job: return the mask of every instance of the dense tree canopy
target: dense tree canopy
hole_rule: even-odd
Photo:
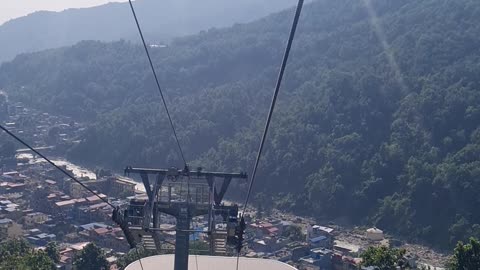
[[[362,1],[340,0],[320,0],[305,6],[265,150],[254,191],[261,192],[282,209],[329,219],[348,217],[351,222],[373,224],[389,232],[424,240],[441,247],[453,246],[457,241],[480,235],[479,193],[480,189],[480,77],[480,2],[475,0],[371,1],[374,12]],[[216,170],[249,170],[252,164],[293,13],[292,9],[255,22],[224,29],[212,29],[194,36],[177,39],[167,48],[152,48],[151,52],[188,160],[191,165]],[[69,151],[69,157],[80,162],[120,169],[126,165],[165,167],[182,165],[141,47],[125,42],[107,43],[83,42],[71,47],[18,56],[15,60],[0,67],[0,87],[9,92],[9,96],[41,108],[92,122],[81,143]],[[243,196],[242,192],[236,192],[231,198]]]
[[[93,243],[88,243],[78,256],[75,257],[73,264],[75,270],[105,270],[109,268],[109,264],[101,248],[100,248]]]
[[[306,237],[304,233],[302,232],[302,228],[299,226],[293,225],[288,227],[282,232],[282,236],[286,237],[291,240],[294,241],[305,241]]]
[[[150,250],[146,250],[141,244],[134,249],[132,249],[117,260],[116,264],[119,269],[125,269],[125,267],[134,262],[138,260],[140,259],[138,258],[143,258],[151,256],[158,255],[155,251]]]
[[[52,270],[56,269],[54,262],[53,262],[45,252],[41,251],[37,251],[30,247],[26,241],[22,240],[9,240],[0,244],[0,269],[5,270]]]
[[[2,132],[1,130],[2,134],[0,136],[1,141],[0,142],[0,160],[5,159],[11,159],[15,157],[16,151],[16,146],[14,143],[8,136],[3,133],[3,129]]]
[[[58,263],[60,260],[60,255],[57,243],[55,242],[51,242],[47,243],[45,251],[48,256],[54,263]]]
[[[454,251],[454,254],[448,267],[448,269],[453,270],[463,270],[476,269],[480,269],[480,244],[479,239],[471,238],[467,244],[460,242],[457,245]]]
[[[8,114],[7,100],[7,96],[3,93],[0,90],[0,121],[5,120]]]
[[[361,256],[364,266],[372,266],[376,267],[380,270],[392,270],[397,269],[397,266],[400,266],[404,253],[405,255],[405,250],[393,249],[383,246],[378,247],[369,247]]]

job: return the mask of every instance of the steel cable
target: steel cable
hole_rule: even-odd
[[[112,204],[106,199],[100,196],[100,195],[84,184],[62,168],[58,166],[45,156],[36,150],[24,141],[11,132],[6,128],[0,124],[0,129],[1,129],[5,132],[23,145],[28,148],[36,154],[41,157],[50,164],[74,181],[91,193],[98,197],[100,199],[114,209],[116,207]]]
[[[250,181],[246,198],[244,203],[243,210],[242,214],[244,215],[247,208],[248,204],[256,177],[258,167],[262,154],[265,143],[276,103],[278,95],[284,75],[289,56],[299,20],[303,6],[305,0],[299,0],[297,6],[295,15],[284,55],[281,66],[271,104],[268,116],[266,121],[264,130],[260,145],[258,150],[256,159],[255,164],[253,168],[252,177]],[[237,255],[236,270],[240,269],[239,268],[239,264],[240,250]]]
[[[158,78],[156,71],[154,66],[142,31],[132,2],[133,1],[129,0],[130,7],[141,39],[149,62],[150,67],[152,71],[155,81],[163,103],[165,110],[169,120],[170,125],[174,135],[175,140],[179,150],[179,152],[186,168],[187,164],[184,153],[177,135],[176,129],[175,127],[169,110],[161,87]]]

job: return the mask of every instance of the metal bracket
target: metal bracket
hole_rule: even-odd
[[[219,193],[217,193],[217,190],[215,186],[214,193],[214,201],[216,205],[220,205],[227,190],[229,185],[230,185],[232,178],[230,177],[226,177],[223,182]]]

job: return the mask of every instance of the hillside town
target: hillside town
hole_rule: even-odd
[[[88,243],[93,242],[104,250],[112,269],[116,269],[116,260],[128,252],[129,248],[122,231],[112,220],[112,211],[111,207],[28,150],[29,149],[16,149],[15,159],[1,160],[0,181],[0,241],[18,238],[23,238],[36,248],[43,250],[50,241],[58,243],[60,254],[58,269],[72,269],[72,263],[75,257]],[[376,269],[372,267],[362,267],[360,255],[369,246],[378,246],[383,245],[407,249],[404,259],[411,268],[429,267],[440,270],[447,257],[429,250],[425,251],[418,246],[409,245],[386,235],[381,229],[373,227],[348,231],[334,224],[319,224],[318,220],[290,215],[276,211],[261,214],[251,207],[247,216],[246,244],[242,252],[246,257],[275,259],[292,265],[301,270],[328,269]],[[105,170],[91,171],[77,167],[61,158],[66,149],[77,143],[80,136],[86,127],[67,117],[61,117],[24,107],[21,103],[8,104],[6,126],[46,155],[56,158],[63,169],[79,178],[82,182],[114,205],[123,208],[136,199],[146,196],[133,180]],[[163,215],[161,227],[166,230],[162,234],[166,243],[175,243],[175,219]],[[200,232],[205,231],[208,226],[208,219],[200,217],[194,220],[194,229]],[[208,244],[208,234],[193,233],[190,240]]]

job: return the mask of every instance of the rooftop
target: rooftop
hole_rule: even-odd
[[[367,229],[367,232],[370,233],[376,233],[380,234],[384,232],[383,231],[375,227]]]
[[[39,212],[35,212],[31,213],[28,213],[27,216],[33,216],[42,215],[46,215],[46,214]]]
[[[90,210],[94,210],[106,207],[108,206],[108,204],[104,202],[96,204],[95,204],[88,207]]]
[[[360,251],[361,247],[357,245],[349,243],[343,241],[335,240],[334,243],[334,249],[336,249],[349,250],[350,252],[357,253]]]
[[[57,202],[55,204],[60,207],[70,205],[74,205],[76,202],[76,200],[74,199],[70,200]]]
[[[85,224],[80,226],[81,228],[85,230],[89,230],[99,228],[106,228],[109,226],[103,223],[88,223],[90,224]]]
[[[323,226],[318,225],[314,225],[312,228],[315,230],[319,230],[324,231],[328,233],[332,233],[334,230],[335,229]]]
[[[317,237],[310,239],[310,242],[315,243],[323,241],[324,240],[328,238],[324,236],[320,236],[318,237]]]
[[[15,171],[11,171],[9,172],[4,172],[3,174],[4,176],[19,175],[19,172]]]
[[[270,233],[276,233],[280,230],[279,229],[275,227],[271,227],[266,230]]]
[[[95,233],[98,233],[96,234],[101,235],[106,234],[110,232],[110,230],[106,228],[96,228],[98,229],[94,229]]]
[[[108,197],[104,194],[100,194],[102,193],[98,194],[98,196],[97,195],[93,195],[89,197],[86,197],[86,200],[90,202],[92,202],[99,201],[100,199],[99,197],[104,198]]]
[[[0,224],[6,224],[12,222],[12,220],[7,218],[3,219],[0,219]]]
[[[323,248],[315,248],[317,249],[312,249],[311,252],[319,255],[331,255],[333,253],[332,250],[327,249]]]
[[[195,255],[190,255],[189,262],[189,269],[196,269],[196,260],[198,260],[198,270],[216,270],[235,269],[237,257],[206,256],[198,256],[195,260]],[[259,269],[263,270],[296,270],[296,268],[284,263],[274,260],[250,258],[240,257],[238,270],[245,270]],[[144,270],[150,270],[157,269],[160,264],[164,270],[174,270],[174,257],[173,253],[168,255],[160,255],[143,258],[141,261]],[[125,268],[125,270],[141,270],[140,262],[136,261]]]
[[[71,247],[71,249],[79,251],[83,250],[90,242],[83,242],[79,243],[73,244],[69,247]],[[142,258],[142,262],[143,264],[143,260]]]

